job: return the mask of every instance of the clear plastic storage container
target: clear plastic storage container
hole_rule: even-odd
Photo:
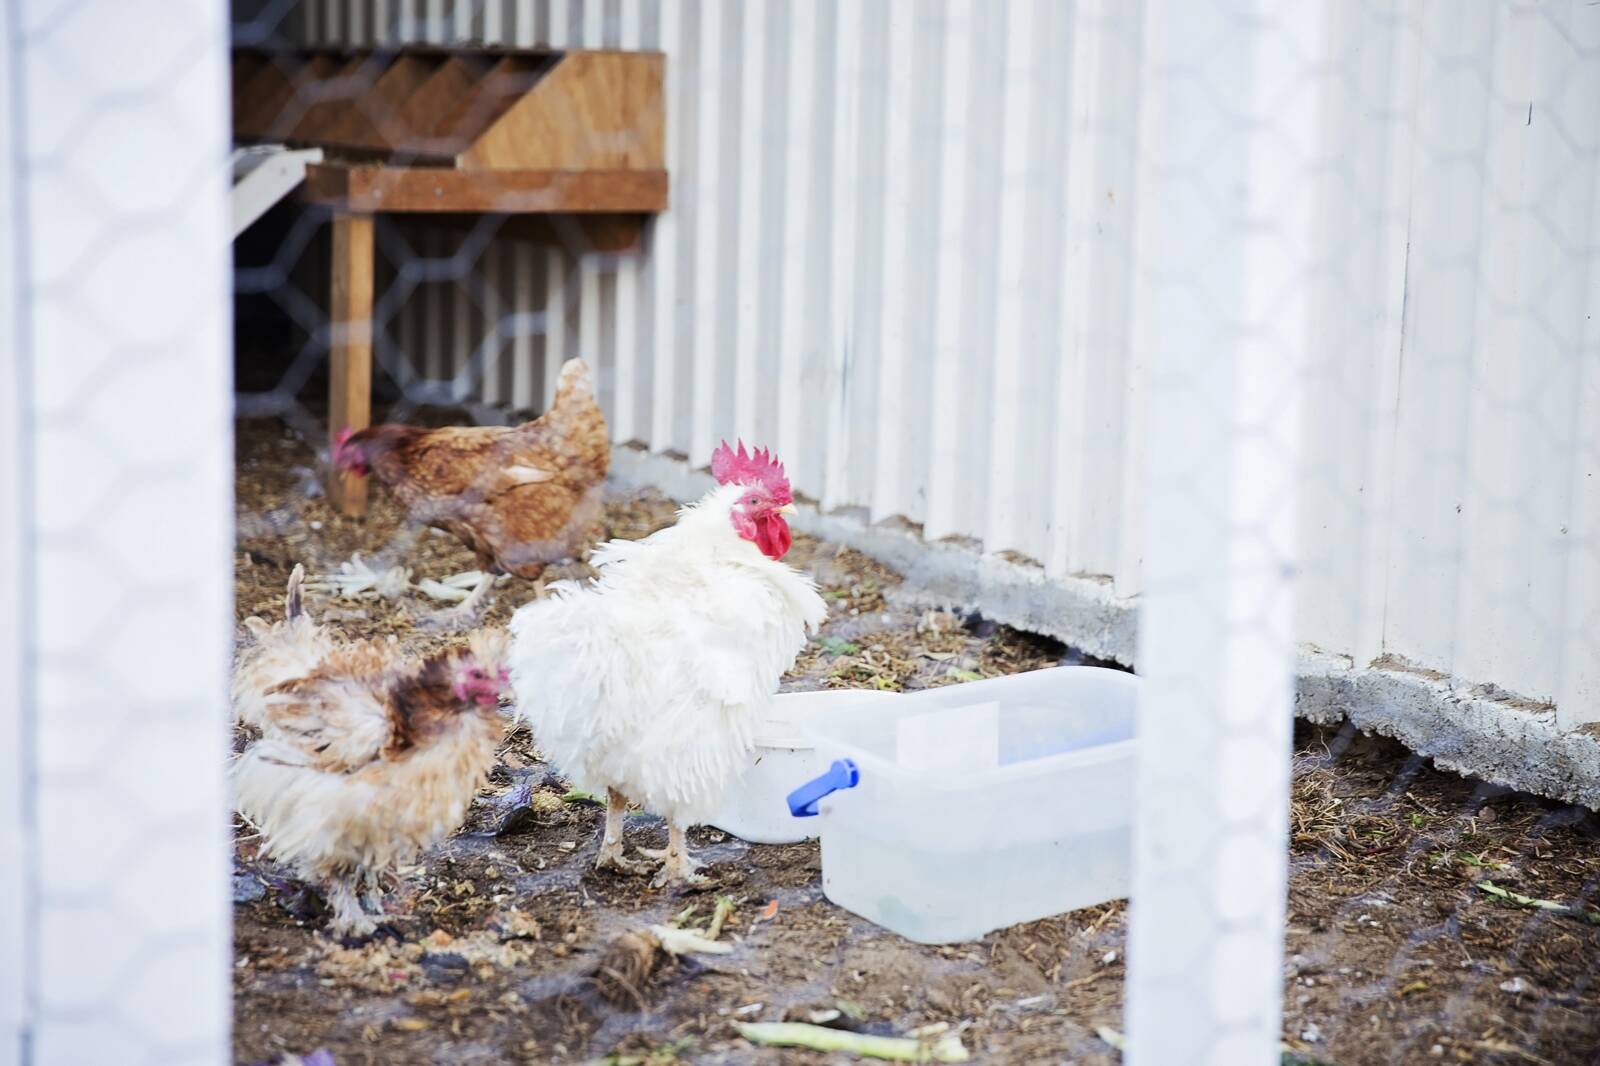
[[[785,799],[796,783],[823,773],[831,760],[820,755],[799,723],[817,711],[879,705],[902,698],[899,693],[842,689],[778,694],[765,717],[758,725],[749,767],[729,793],[720,811],[710,824],[749,842],[768,844],[794,843],[817,836],[817,819],[792,816]]]
[[[797,719],[830,769],[790,793],[788,806],[797,813],[819,812],[824,892],[831,901],[916,942],[945,943],[975,939],[994,929],[1124,897],[1128,888],[1135,751],[1134,732],[1138,679],[1129,673],[1090,667],[1064,667],[904,695],[890,702],[813,707]]]

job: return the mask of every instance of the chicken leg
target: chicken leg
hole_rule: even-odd
[[[653,859],[663,860],[663,864],[652,882],[652,887],[660,888],[670,883],[697,885],[706,883],[707,878],[697,872],[701,865],[691,858],[688,852],[685,828],[676,824],[669,824],[669,841],[666,849],[640,849],[641,854]]]
[[[352,885],[350,877],[334,877],[324,884],[324,893],[333,913],[328,926],[329,933],[354,937],[366,937],[376,930],[376,922],[364,912],[357,894]]]
[[[387,916],[383,905],[384,891],[378,874],[369,869],[364,876],[360,901],[364,910],[376,918],[383,918]]]
[[[642,872],[640,864],[624,858],[624,822],[628,801],[626,796],[613,787],[609,791],[603,841],[594,866],[597,870],[610,868],[626,873]]]
[[[466,598],[453,612],[466,619],[475,619],[489,591],[495,583],[496,575],[488,569],[484,569],[478,582]]]

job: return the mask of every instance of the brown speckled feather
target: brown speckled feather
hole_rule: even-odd
[[[262,831],[265,850],[317,879],[354,871],[386,869],[459,827],[472,797],[491,765],[502,730],[497,709],[460,699],[452,692],[451,679],[467,658],[495,670],[499,653],[486,654],[487,640],[477,637],[472,648],[447,648],[420,662],[401,660],[374,644],[340,646],[308,674],[274,684],[261,720],[262,736],[241,755],[234,772],[236,804]]]
[[[431,430],[401,425],[381,425],[355,433],[348,442],[366,458],[374,476],[388,486],[415,519],[455,534],[479,556],[480,567],[536,578],[545,565],[570,556],[599,517],[600,489],[609,465],[609,431],[593,392],[588,370],[580,359],[565,363],[552,408],[539,418],[517,427],[449,427]]]

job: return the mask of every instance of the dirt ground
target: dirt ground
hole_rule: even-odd
[[[324,1049],[338,1065],[598,1061],[621,1064],[846,1062],[847,1056],[753,1047],[735,1032],[733,1022],[838,1016],[833,1023],[883,1035],[957,1031],[978,1063],[1119,1062],[1099,1028],[1120,1029],[1125,908],[1112,904],[1006,930],[969,945],[918,947],[832,906],[822,896],[816,846],[752,846],[705,828],[690,834],[713,882],[692,895],[650,890],[646,879],[591,872],[602,812],[568,792],[518,729],[463,832],[405,872],[391,904],[398,936],[347,948],[323,935],[318,900],[258,858],[249,827],[239,826],[235,875],[235,1061],[260,1064]],[[1600,1063],[1600,937],[1595,852],[1600,823],[1592,814],[1440,772],[1395,744],[1345,731],[1302,728],[1296,738],[1283,1038],[1301,1061],[1358,1064],[1436,1062],[1554,1064]],[[981,620],[911,607],[894,574],[856,553],[800,536],[788,560],[818,577],[834,616],[785,681],[785,688],[876,687],[913,689],[1079,661],[1060,645]],[[341,518],[320,494],[313,452],[275,420],[238,424],[237,616],[277,614],[290,567],[328,572],[358,550],[378,568],[403,562],[421,579],[472,568],[472,556],[446,536],[410,529],[380,489],[364,521]],[[351,635],[393,634],[409,648],[452,639],[436,604],[413,594],[395,600],[311,601],[311,610]],[[620,950],[617,938],[692,910],[682,924],[703,926],[722,896],[736,904],[722,934],[733,953],[658,960]],[[610,500],[606,517],[613,536],[638,537],[672,520],[668,501],[647,497]],[[499,623],[532,593],[528,582],[499,586],[488,620]],[[631,842],[659,847],[666,836],[660,821],[639,813],[628,822]]]

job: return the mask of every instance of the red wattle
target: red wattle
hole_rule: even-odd
[[[762,516],[756,519],[756,545],[769,559],[780,560],[792,546],[792,535],[786,522],[782,517],[774,514]]]

